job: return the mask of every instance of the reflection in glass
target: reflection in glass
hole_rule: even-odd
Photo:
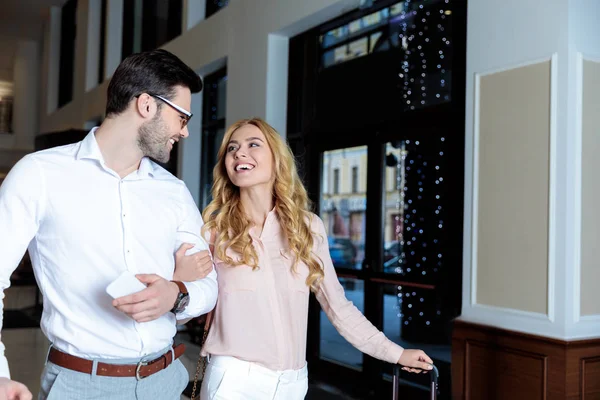
[[[202,138],[202,148],[203,156],[201,160],[201,202],[202,209],[205,208],[212,199],[212,193],[211,193],[213,181],[213,169],[217,162],[217,154],[222,142],[225,132],[224,128],[217,128],[214,131],[209,129],[204,130]]]
[[[206,0],[205,18],[209,17],[228,5],[229,1],[230,0]]]
[[[404,140],[392,143],[386,143],[386,156],[384,176],[385,181],[384,228],[383,272],[402,274],[405,259],[403,251],[403,247],[405,200],[406,171],[405,166],[407,153],[406,146]]]
[[[322,67],[327,68],[375,53],[391,51],[401,55],[402,59],[398,66],[398,77],[405,110],[411,110],[451,101],[451,76],[453,53],[452,5],[450,0],[413,0],[399,2],[351,21],[321,34],[319,38],[321,53]]]
[[[436,340],[442,333],[439,328],[443,323],[443,312],[436,305],[436,300],[434,290],[398,285],[388,284],[384,286],[383,317],[383,332],[389,339],[405,348],[415,348],[424,350],[434,361],[439,366],[440,362],[451,363],[451,346],[449,342],[440,342]],[[401,380],[405,383],[421,386],[425,391],[428,387],[429,381],[428,375],[419,375],[407,373],[402,373]],[[391,365],[385,365],[385,374],[391,374]],[[421,334],[413,335],[415,331]]]
[[[13,83],[5,81],[0,81],[0,133],[12,133],[13,131],[12,127],[13,105]]]
[[[182,22],[182,12],[183,8],[181,0],[123,0],[123,27],[121,55],[123,59],[131,54],[154,49],[159,47],[173,39],[181,34]]]
[[[320,215],[324,223],[328,236],[331,258],[336,268],[342,268],[361,269],[364,257],[367,172],[367,146],[352,147],[323,152],[323,166],[321,190]]]
[[[226,69],[222,69],[204,77],[203,101],[202,134],[202,145],[201,149],[202,153],[201,161],[200,204],[202,209],[208,205],[212,198],[211,193],[213,181],[213,170],[217,160],[217,153],[223,139],[225,128],[227,74]]]
[[[429,333],[438,327],[443,310],[437,309],[433,289],[387,284],[384,287],[384,323],[383,330],[386,336],[391,340],[405,348],[418,348],[423,350],[433,358],[450,362],[450,344],[433,344],[431,338],[436,336],[436,333]],[[422,336],[409,338],[402,332],[412,325],[418,325]],[[412,310],[409,314],[403,310]]]
[[[320,358],[349,366],[359,370],[362,369],[362,353],[356,349],[340,335],[328,319],[325,313],[321,310],[320,321]],[[345,278],[339,278],[340,282],[344,288],[346,296],[361,312],[364,312],[364,282],[360,280]]]
[[[443,169],[445,162],[445,138],[441,137],[434,140],[402,140],[386,143],[386,159],[384,169],[385,182],[384,221],[383,272],[402,275],[405,280],[425,284],[431,284],[437,281],[444,267],[445,251],[443,244],[445,207],[442,194],[446,187]]]
[[[443,174],[445,138],[441,137],[436,139],[402,140],[386,143],[386,159],[384,169],[385,182],[384,213],[384,240],[382,251],[382,272],[393,276],[412,291],[403,294],[404,302],[399,301],[400,313],[403,325],[401,339],[405,341],[426,341],[430,343],[447,343],[449,339],[446,333],[449,326],[448,308],[444,309],[440,297],[444,289],[442,280],[447,279],[444,215],[446,211],[443,205],[442,195],[446,185]],[[413,292],[420,296],[417,302],[406,302],[407,298],[414,296]],[[437,318],[422,319],[429,314]]]

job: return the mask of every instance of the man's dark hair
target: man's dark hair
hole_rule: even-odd
[[[188,87],[193,94],[202,91],[202,80],[194,71],[173,54],[163,49],[158,49],[150,51],[134,54],[124,59],[114,73],[108,86],[107,95],[106,116],[119,114],[123,112],[134,97],[144,93],[162,96],[170,100],[174,94],[176,86]]]

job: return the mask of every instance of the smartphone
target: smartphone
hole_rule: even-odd
[[[136,293],[142,290],[146,289],[146,285],[137,279],[133,273],[129,271],[125,271],[115,280],[107,286],[106,291],[110,296],[116,299],[117,298],[131,294]]]

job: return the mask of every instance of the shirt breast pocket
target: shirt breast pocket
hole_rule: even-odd
[[[258,276],[260,272],[260,269],[253,270],[249,265],[242,264],[234,266],[217,258],[215,264],[217,269],[219,290],[221,290],[226,293],[239,292],[254,292],[257,288]],[[230,257],[235,261],[239,261],[241,257],[236,253],[228,249],[225,254]]]
[[[288,249],[280,249],[280,253],[282,261],[288,271],[287,276],[288,288],[293,291],[307,293],[310,288],[306,285],[306,280],[309,275],[309,271],[308,267],[304,262],[300,261],[297,264],[294,272],[293,266],[295,259],[295,254]]]

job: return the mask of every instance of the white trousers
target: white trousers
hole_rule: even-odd
[[[254,363],[243,361],[233,357],[225,356],[212,356],[206,370],[206,374],[202,384],[200,395],[200,400],[300,400],[304,399],[308,389],[308,377],[307,366],[297,370],[274,371]]]

